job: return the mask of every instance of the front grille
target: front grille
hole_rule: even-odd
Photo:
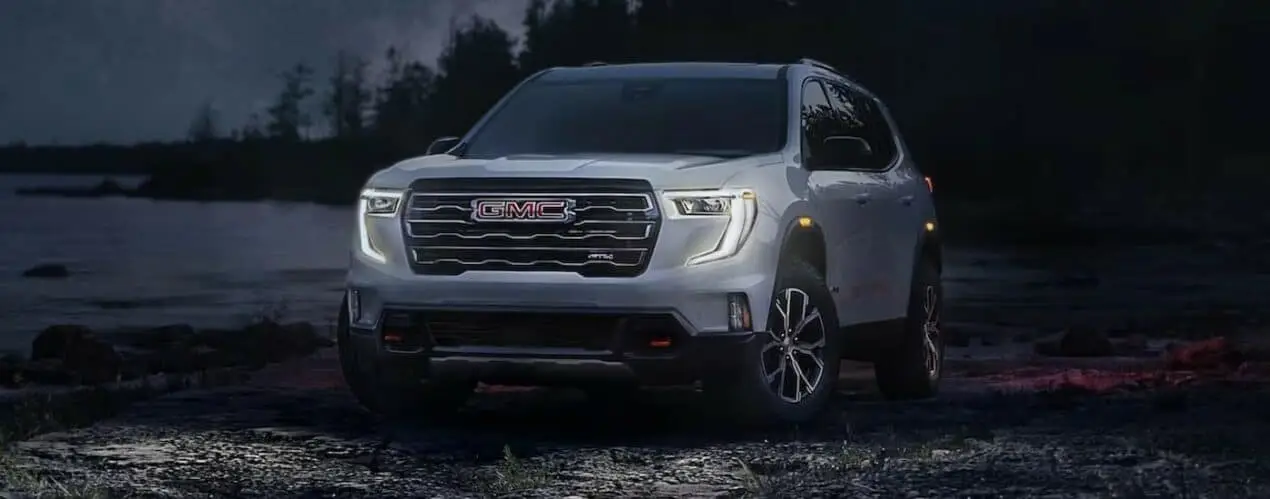
[[[457,275],[469,271],[541,271],[574,272],[589,277],[632,277],[642,274],[649,263],[660,226],[660,214],[648,181],[624,179],[475,178],[459,179],[424,179],[413,182],[403,218],[403,230],[412,269],[418,274],[439,275]],[[569,222],[524,220],[474,219],[474,202],[481,199],[517,200],[569,200],[575,217]]]

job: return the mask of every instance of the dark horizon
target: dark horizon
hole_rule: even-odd
[[[0,7],[0,78],[0,146],[15,143],[69,146],[100,144],[126,145],[181,140],[199,105],[211,100],[226,125],[241,126],[252,112],[261,111],[275,97],[279,72],[302,60],[318,69],[319,78],[325,78],[336,52],[342,50],[377,62],[388,46],[397,46],[414,58],[433,64],[444,43],[451,21],[474,14],[489,17],[513,33],[518,32],[526,0],[484,0],[411,2],[398,0],[343,1],[323,0],[295,4],[283,1],[249,2],[187,2],[176,0],[141,0],[122,2],[106,0],[40,2],[9,1]]]
[[[366,61],[370,86],[384,82],[385,50],[395,46],[407,61],[418,61],[435,70],[451,29],[474,15],[489,19],[513,39],[513,63],[522,69],[543,67],[542,61],[570,63],[582,56],[613,58],[620,61],[729,60],[788,63],[798,56],[819,57],[837,65],[897,104],[906,128],[972,116],[990,131],[1019,132],[1016,121],[1075,120],[1083,110],[1103,110],[1107,121],[1131,119],[1183,96],[1198,100],[1178,110],[1187,114],[1202,108],[1217,127],[1230,120],[1251,124],[1265,99],[1255,91],[1265,81],[1244,62],[1257,41],[1256,25],[1270,21],[1269,11],[1252,2],[1232,2],[1215,7],[1184,0],[1153,9],[1072,3],[1050,8],[1040,3],[984,1],[975,9],[917,0],[881,7],[864,2],[845,7],[841,32],[822,38],[814,25],[790,25],[784,19],[744,19],[764,2],[706,2],[687,8],[675,6],[677,16],[709,15],[720,28],[709,40],[671,34],[660,42],[640,47],[613,41],[623,33],[561,33],[544,54],[523,61],[527,0],[423,3],[382,0],[354,5],[336,0],[306,3],[300,10],[279,3],[260,3],[248,11],[229,3],[189,3],[149,0],[124,4],[105,2],[10,3],[0,21],[0,33],[11,40],[0,45],[0,60],[13,69],[0,78],[0,113],[18,117],[0,122],[0,145],[23,143],[30,146],[127,145],[182,141],[201,106],[211,106],[222,129],[238,129],[275,100],[283,71],[300,62],[314,69],[315,100],[321,98],[339,52]],[[318,132],[327,126],[317,103],[309,102]],[[736,7],[726,17],[707,13],[724,5]],[[812,1],[801,9],[824,10],[829,19],[836,15]],[[661,22],[636,13],[634,23]],[[833,48],[816,45],[815,39],[835,40]],[[1036,140],[1052,131],[1012,140]],[[290,22],[281,37],[276,22]],[[984,107],[996,109],[995,115],[982,115]]]

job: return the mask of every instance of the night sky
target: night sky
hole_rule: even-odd
[[[408,53],[431,64],[441,50],[451,18],[477,14],[491,18],[517,37],[527,0],[0,0],[0,135],[0,143],[15,141],[66,144],[176,139],[183,137],[198,105],[210,99],[220,113],[224,127],[238,127],[252,111],[266,107],[279,86],[277,73],[302,60],[318,68],[319,87],[336,52],[343,49],[378,62],[389,45],[404,47]]]

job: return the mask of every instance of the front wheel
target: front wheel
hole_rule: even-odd
[[[779,270],[766,332],[759,332],[747,350],[739,373],[727,379],[707,379],[704,384],[707,393],[723,397],[730,411],[745,422],[764,423],[804,423],[817,417],[827,405],[836,390],[840,364],[841,338],[834,304],[821,274],[812,265],[800,260],[788,260]]]
[[[389,418],[422,420],[451,414],[464,405],[476,388],[476,382],[465,380],[423,380],[405,373],[390,370],[377,360],[373,363],[362,362],[361,356],[370,353],[358,348],[352,341],[347,303],[347,296],[341,306],[337,328],[337,345],[341,368],[346,384],[360,405],[372,412]]]

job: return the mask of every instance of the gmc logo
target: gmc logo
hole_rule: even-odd
[[[485,198],[472,200],[472,220],[478,222],[547,222],[566,223],[572,221],[576,215],[573,209],[575,202],[571,199],[493,199]]]

